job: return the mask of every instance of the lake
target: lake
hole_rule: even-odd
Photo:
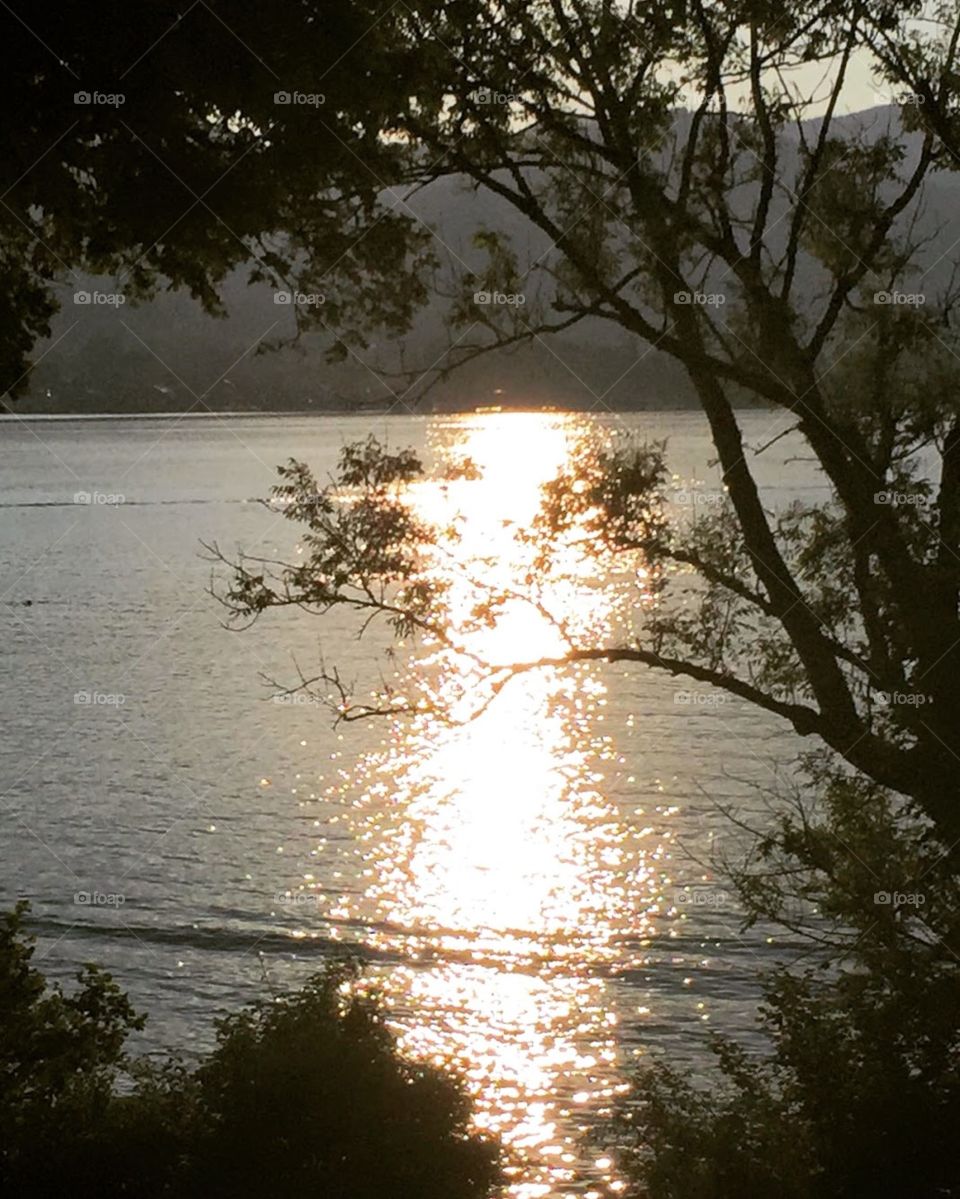
[[[40,967],[60,979],[88,959],[107,966],[150,1018],[141,1047],[191,1053],[209,1044],[214,1015],[297,982],[347,945],[363,956],[408,1050],[462,1069],[476,1098],[479,1124],[501,1134],[511,1154],[512,1195],[614,1195],[620,1186],[608,1161],[583,1138],[636,1061],[659,1057],[700,1070],[710,1029],[754,1036],[758,970],[791,948],[757,929],[743,935],[708,866],[720,838],[736,844],[723,806],[763,823],[766,792],[801,743],[770,717],[636,667],[582,667],[561,676],[533,673],[514,681],[477,720],[462,727],[370,721],[334,727],[329,710],[301,695],[278,703],[264,677],[289,682],[324,658],[363,678],[374,669],[386,638],[357,641],[351,619],[273,612],[246,633],[225,629],[201,541],[279,559],[296,554],[297,529],[258,499],[268,494],[276,465],[295,455],[326,477],[342,445],[373,432],[394,447],[412,445],[441,462],[469,455],[481,471],[455,495],[468,541],[495,557],[507,527],[529,521],[540,491],[586,430],[628,426],[651,440],[666,439],[677,491],[719,486],[704,418],[698,413],[636,414],[485,413],[466,416],[232,417],[2,420],[0,503],[4,651],[0,885],[5,906],[21,895],[32,903]],[[751,412],[743,418],[752,461],[770,506],[825,493],[790,435],[763,449],[790,424],[782,414]],[[522,624],[502,635],[520,653],[540,635]],[[706,902],[685,902],[680,890],[701,887]],[[428,507],[451,503],[449,491],[423,499]],[[593,580],[600,620],[605,580]]]

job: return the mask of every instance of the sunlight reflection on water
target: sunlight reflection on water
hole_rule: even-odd
[[[516,1195],[605,1193],[613,1181],[602,1151],[577,1140],[623,1080],[634,1053],[664,1057],[694,1079],[705,1068],[708,1030],[756,1037],[757,973],[781,952],[759,929],[744,933],[730,908],[678,901],[678,889],[708,884],[715,836],[736,851],[725,809],[761,828],[769,813],[758,790],[800,746],[786,731],[744,704],[677,704],[677,680],[633,667],[588,668],[517,678],[479,721],[461,731],[426,719],[400,728],[372,721],[333,731],[322,706],[269,703],[257,674],[295,683],[291,662],[313,667],[319,644],[352,680],[379,661],[376,633],[359,643],[344,612],[264,623],[254,635],[226,634],[203,597],[210,567],[197,553],[197,536],[288,559],[303,531],[244,498],[267,494],[276,464],[294,451],[324,479],[335,471],[339,447],[375,434],[393,449],[429,446],[443,464],[472,456],[483,475],[424,485],[413,492],[432,520],[464,510],[458,554],[486,556],[485,581],[523,578],[523,550],[513,538],[538,503],[537,488],[586,436],[625,429],[650,440],[666,439],[676,486],[718,478],[708,430],[700,413],[641,413],[616,416],[538,414],[249,418],[172,421],[159,443],[154,420],[49,422],[40,442],[30,425],[12,421],[0,497],[6,522],[3,552],[12,592],[1,611],[10,678],[29,677],[31,688],[8,687],[3,748],[9,853],[0,872],[6,894],[32,897],[40,936],[37,961],[68,986],[83,961],[102,961],[150,1016],[141,1047],[201,1052],[211,1044],[211,1015],[300,983],[340,949],[358,947],[409,1047],[466,1070],[483,1126],[499,1129],[514,1153]],[[766,504],[823,500],[823,487],[792,434],[754,460]],[[607,567],[570,560],[571,581],[552,589],[552,606],[602,630],[617,619]],[[491,654],[540,653],[554,644],[554,631],[517,604],[482,640]],[[72,504],[77,478],[110,493],[126,470],[137,500],[117,509]],[[75,873],[92,886],[127,893],[122,916],[74,905]],[[73,686],[123,692],[123,711],[77,707]],[[771,413],[741,413],[750,446],[771,441]],[[435,662],[437,679],[454,681],[460,664]],[[631,609],[650,582],[629,577]]]
[[[624,933],[637,943],[653,931],[648,912],[657,890],[647,859],[656,847],[640,842],[602,790],[608,743],[585,731],[604,702],[604,686],[584,667],[561,676],[541,670],[517,677],[473,722],[452,728],[427,719],[402,733],[399,743],[364,764],[364,792],[353,811],[368,885],[361,896],[344,896],[333,915],[366,923],[368,945],[408,960],[382,980],[394,1010],[416,1012],[415,1020],[400,1022],[401,1040],[413,1053],[460,1067],[476,1098],[479,1125],[500,1134],[511,1155],[512,1194],[544,1196],[583,1179],[583,1130],[623,1084],[615,1028],[620,1016],[608,990],[604,967],[624,961]],[[485,582],[520,586],[527,569],[527,548],[518,546],[512,530],[528,525],[539,504],[541,486],[563,465],[582,429],[572,417],[514,415],[462,422],[454,450],[480,467],[480,479],[419,486],[414,498],[423,515],[440,524],[461,513],[456,554],[462,563],[482,558]],[[512,604],[476,647],[497,662],[553,654],[561,647],[557,629],[531,606]],[[569,580],[544,599],[562,618],[587,618],[596,632],[609,624],[611,601],[602,593],[571,590]],[[602,1157],[590,1173],[613,1194],[622,1187]],[[565,573],[590,582],[589,561],[567,561]],[[455,584],[453,607],[474,603],[474,588]]]

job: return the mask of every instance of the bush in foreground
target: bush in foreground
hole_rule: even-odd
[[[752,1056],[728,1040],[715,1040],[718,1068],[709,1084],[694,1086],[676,1070],[657,1066],[639,1075],[612,1134],[635,1195],[648,1199],[940,1199],[960,1196],[960,914],[960,858],[931,837],[928,824],[907,805],[860,779],[821,773],[813,800],[794,805],[755,846],[755,859],[730,874],[750,923],[763,918],[809,938],[820,959],[818,968],[773,970],[766,978],[762,1021],[771,1043],[769,1055]]]
[[[375,1001],[351,993],[344,985],[352,976],[349,968],[336,967],[310,980],[301,991],[244,1009],[218,1022],[216,1048],[194,1069],[172,1060],[158,1067],[124,1054],[126,1037],[144,1024],[110,976],[86,967],[72,995],[50,986],[31,964],[32,943],[23,933],[24,904],[0,923],[0,1190],[15,1198],[68,1192],[74,1199],[157,1196],[270,1199],[311,1192],[333,1199],[473,1199],[490,1195],[500,1179],[498,1147],[469,1130],[469,1101],[458,1083],[434,1068],[406,1060],[398,1052]]]

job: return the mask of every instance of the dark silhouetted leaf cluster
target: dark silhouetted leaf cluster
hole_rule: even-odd
[[[70,1194],[80,1199],[235,1197],[282,1199],[294,1194],[320,1194],[335,1199],[477,1199],[490,1195],[500,1180],[498,1149],[470,1129],[470,1104],[459,1084],[435,1069],[401,1057],[376,1002],[351,990],[356,971],[334,966],[292,995],[278,997],[220,1020],[215,1048],[193,1068],[172,1060],[164,1065],[128,1057],[123,1047],[128,1034],[143,1024],[110,976],[88,967],[71,996],[49,987],[30,961],[33,949],[23,930],[25,904],[4,918],[0,938],[0,1186],[11,1199]]]

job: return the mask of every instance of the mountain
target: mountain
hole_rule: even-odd
[[[397,358],[397,345],[376,345],[338,366],[325,363],[322,338],[310,334],[292,345],[295,328],[290,307],[276,304],[274,292],[264,284],[248,286],[244,269],[228,277],[221,290],[226,317],[209,317],[187,294],[167,292],[142,305],[75,301],[76,292],[99,298],[114,292],[110,280],[87,278],[61,294],[62,306],[48,343],[37,347],[29,391],[15,408],[20,413],[204,411],[323,411],[414,406],[415,393],[383,380],[377,369],[387,356]],[[511,351],[481,357],[432,390],[420,407],[450,409],[491,405],[629,409],[696,406],[695,396],[677,363],[609,322],[590,319],[569,332]],[[472,237],[483,226],[507,232],[530,262],[549,249],[549,241],[497,197],[448,177],[415,194],[407,207],[437,234],[442,250],[479,266]],[[930,269],[923,285],[932,293],[949,278],[953,248],[960,240],[960,183],[954,174],[937,174],[929,180],[920,231],[931,238],[923,253]],[[403,343],[403,360],[412,368],[426,368],[440,358],[447,343],[440,300],[428,305]],[[865,130],[872,138],[889,129],[902,138],[908,155],[916,151],[916,134],[902,134],[898,109],[882,108],[840,119],[839,131]],[[787,216],[794,199],[784,190],[776,196],[773,218]],[[816,295],[818,280],[812,274],[798,279],[801,294]],[[783,218],[779,227],[785,233],[790,223]]]

